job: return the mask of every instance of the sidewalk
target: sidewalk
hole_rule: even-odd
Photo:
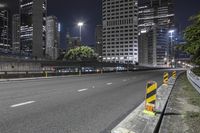
[[[171,94],[167,107],[163,118],[160,130],[160,133],[200,133],[200,95],[193,87],[188,80],[186,75],[185,73],[180,75]]]

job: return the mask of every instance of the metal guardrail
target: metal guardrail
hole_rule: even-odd
[[[192,72],[191,70],[187,70],[187,77],[190,82],[196,90],[200,93],[200,77],[199,77]]]

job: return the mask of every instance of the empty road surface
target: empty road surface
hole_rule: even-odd
[[[146,82],[150,80],[156,80],[160,86],[164,70],[156,70],[154,71],[128,72],[118,73],[112,73],[92,75],[76,76],[62,77],[47,79],[43,79],[16,81],[0,82],[0,133],[107,133],[114,127],[144,100],[145,88]]]

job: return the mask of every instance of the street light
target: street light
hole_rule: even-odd
[[[82,22],[78,22],[77,26],[78,25],[80,29],[80,43],[81,41],[81,34],[82,26],[85,24]]]
[[[3,8],[7,6],[5,4],[1,4],[0,2],[0,8]]]
[[[169,30],[169,33],[174,33],[176,31],[174,30]]]
[[[170,35],[171,41],[171,47],[173,44],[173,32],[174,34],[175,30],[169,30],[169,32],[171,36]]]
[[[173,32],[174,34],[175,30],[169,30],[171,41],[171,47],[170,52],[172,67],[173,65],[173,64],[175,61],[173,47]]]

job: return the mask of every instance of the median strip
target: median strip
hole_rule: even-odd
[[[22,103],[21,103],[9,106],[12,108],[13,108],[25,105],[30,104],[36,102],[34,101],[30,101]]]

